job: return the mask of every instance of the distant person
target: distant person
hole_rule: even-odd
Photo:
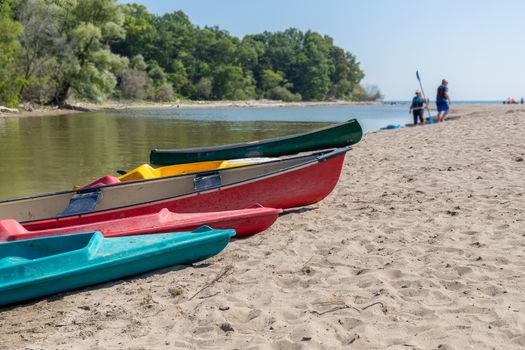
[[[520,104],[524,104],[524,97],[521,97],[520,102]]]
[[[438,113],[437,116],[438,122],[444,121],[449,111],[449,106],[451,102],[448,93],[448,81],[445,79],[443,79],[441,84],[438,88],[437,91],[436,104]]]
[[[412,100],[411,107],[410,105],[409,113],[411,112],[413,115],[414,125],[417,125],[419,120],[421,125],[423,125],[424,115],[424,110],[426,103],[419,90],[416,90],[415,95]]]

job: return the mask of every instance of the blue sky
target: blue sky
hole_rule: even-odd
[[[158,14],[180,10],[184,11],[193,23],[202,26],[216,25],[238,37],[265,31],[278,31],[293,27],[305,31],[309,29],[333,37],[335,44],[356,55],[366,75],[364,84],[377,84],[388,100],[409,99],[418,86],[414,71],[419,69],[424,85],[425,92],[433,98],[437,86],[442,78],[449,80],[450,95],[453,99],[470,100],[501,100],[509,96],[519,98],[525,94],[525,1],[521,0],[438,0],[371,0],[367,1],[343,0],[267,0],[261,1],[243,0],[155,0],[139,0],[134,2],[143,4],[152,12]]]

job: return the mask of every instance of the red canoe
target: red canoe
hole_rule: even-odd
[[[0,201],[0,219],[14,219],[22,223],[27,230],[40,230],[106,221],[142,215],[157,213],[164,208],[176,213],[193,213],[242,209],[256,203],[273,208],[288,208],[302,206],[318,202],[327,196],[337,184],[342,168],[346,152],[352,148],[347,147],[339,149],[282,158],[275,161],[200,173],[195,173],[152,179],[133,181],[76,191],[71,191]]]
[[[192,231],[200,226],[207,225],[215,229],[236,229],[236,237],[244,237],[264,231],[274,223],[282,209],[266,208],[259,205],[251,208],[227,211],[196,213],[174,213],[165,208],[155,214],[150,214],[121,219],[58,228],[30,231],[17,221],[12,219],[0,220],[0,242],[19,240],[84,232],[100,231],[106,237],[112,237],[154,233],[159,233]]]

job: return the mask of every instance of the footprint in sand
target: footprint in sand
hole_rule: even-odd
[[[488,296],[493,297],[500,295],[504,293],[504,291],[502,288],[491,285],[484,287],[479,289],[480,292]]]
[[[470,267],[460,266],[456,267],[453,269],[461,276],[466,275],[464,274],[472,273],[473,271]]]
[[[445,288],[445,289],[455,291],[459,290],[465,287],[465,284],[462,283],[454,280],[455,281],[443,281],[442,284]]]

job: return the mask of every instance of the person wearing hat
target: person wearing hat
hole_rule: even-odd
[[[420,91],[416,89],[415,95],[413,99],[410,107],[409,112],[413,114],[414,121],[414,125],[417,125],[419,120],[421,125],[423,125],[424,108],[426,103]]]
[[[438,113],[437,116],[438,122],[444,121],[448,113],[449,109],[449,104],[451,103],[450,98],[448,94],[448,81],[445,79],[443,79],[441,84],[438,88],[437,91],[436,104]]]

